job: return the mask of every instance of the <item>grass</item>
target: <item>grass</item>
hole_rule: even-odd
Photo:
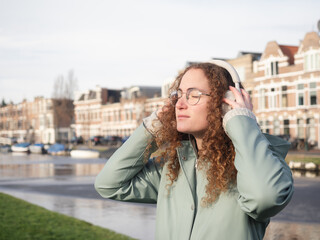
[[[0,240],[32,240],[51,240],[55,239],[78,240],[100,240],[98,239],[118,240],[133,239],[114,232],[71,217],[47,210],[43,208],[13,197],[6,194],[0,193]]]

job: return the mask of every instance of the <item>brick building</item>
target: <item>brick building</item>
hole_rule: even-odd
[[[86,140],[94,136],[129,136],[138,126],[142,121],[142,119],[148,115],[163,103],[160,97],[161,91],[160,87],[151,87],[133,86],[135,87],[126,88],[122,90],[111,90],[104,88],[98,87],[85,93],[78,93],[75,102],[74,100],[75,110],[75,121],[74,127],[77,137],[81,136]]]
[[[286,135],[292,139],[300,139],[300,144],[297,148],[303,148],[305,141],[316,147],[320,148],[319,134],[320,136],[319,119],[320,110],[319,106],[320,88],[320,36],[315,32],[311,32],[306,34],[300,45],[296,46],[281,45],[274,41],[267,43],[266,47],[259,61],[253,62],[253,77],[246,80],[245,85],[251,94],[254,106],[254,111],[262,130],[267,133],[278,135]]]
[[[48,99],[41,97],[36,97],[33,102],[24,101],[18,104],[10,104],[0,108],[0,137],[5,138],[13,138],[20,142],[28,141],[32,143],[36,142],[49,143],[54,143],[58,141],[68,141],[71,136],[71,132],[70,125],[73,120],[73,105],[72,100],[64,99]]]

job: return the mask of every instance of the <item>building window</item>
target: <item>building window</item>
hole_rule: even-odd
[[[258,106],[259,110],[261,110],[265,109],[266,105],[265,107],[265,89],[260,89],[259,91],[258,102]]]
[[[279,73],[278,65],[278,61],[274,61],[267,63],[265,67],[265,72],[266,76],[271,76],[278,75]]]
[[[116,122],[117,120],[117,111],[114,111],[113,116],[113,122]]]
[[[126,121],[130,120],[129,117],[129,110],[125,110],[125,119]]]
[[[277,95],[275,91],[275,88],[271,88],[270,90],[269,97],[269,108],[274,109],[272,108],[276,108],[277,104]]]
[[[18,120],[18,127],[17,125],[18,129],[22,129],[22,124],[23,124],[21,120]]]
[[[278,62],[277,61],[275,62],[271,62],[271,75],[277,75],[278,73]]]
[[[288,107],[288,101],[287,90],[287,86],[282,86],[281,88],[282,92],[281,97],[281,107]]]
[[[298,105],[299,106],[303,106],[304,104],[304,84],[298,84],[297,89],[298,101],[297,99]]]
[[[118,122],[121,122],[121,110],[119,110],[118,113]]]
[[[276,135],[280,135],[280,121],[279,120],[275,120],[273,123],[274,127],[273,125],[274,129],[274,134]]]
[[[311,71],[320,69],[320,54],[319,52],[311,51],[307,53],[306,53],[304,57],[304,67],[305,71]]]
[[[53,123],[52,118],[48,116],[47,119],[47,126],[49,127],[53,127]]]
[[[317,105],[317,95],[316,86],[316,82],[312,82],[311,84],[310,82],[309,89],[310,101],[310,105]]]
[[[43,117],[40,117],[40,126],[43,127],[45,126],[45,121]]]
[[[259,123],[260,127],[262,132],[267,133],[269,133],[269,131],[268,127],[269,121],[265,120],[260,120]]]
[[[303,139],[304,137],[304,130],[303,123],[304,125],[303,120],[304,119],[299,119],[297,120],[298,128],[298,138]]]
[[[265,133],[269,134],[270,132],[270,125],[269,127],[270,123],[269,120],[266,120],[265,125],[266,123]]]
[[[313,118],[308,118],[307,121],[307,134],[308,142],[314,142],[316,140],[316,136],[315,121]]]
[[[289,124],[290,124],[288,119],[285,119],[283,123],[284,125],[284,134],[286,135],[290,135],[290,129]]]

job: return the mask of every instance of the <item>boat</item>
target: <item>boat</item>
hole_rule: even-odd
[[[12,152],[22,152],[26,153],[30,151],[29,150],[30,143],[25,142],[23,143],[14,144],[11,148]]]
[[[67,153],[67,151],[64,145],[63,144],[59,144],[58,143],[51,145],[47,152],[49,153],[47,154],[56,155],[66,155]]]
[[[100,152],[95,150],[89,149],[76,149],[78,150],[74,150],[70,151],[70,153],[71,157],[76,158],[99,158],[100,154]]]
[[[29,148],[30,152],[33,153],[38,153],[40,154],[45,153],[44,144],[38,143],[34,144],[32,144]]]
[[[7,144],[5,145],[0,145],[0,152],[3,153],[7,153],[11,151],[11,146]]]

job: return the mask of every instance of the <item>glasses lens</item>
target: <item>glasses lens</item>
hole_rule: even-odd
[[[179,97],[178,96],[178,92],[177,91],[173,91],[170,95],[170,100],[172,105],[175,105],[177,102]]]
[[[198,103],[200,99],[201,95],[201,92],[200,91],[196,89],[192,89],[188,94],[188,102],[190,105],[194,105]]]

